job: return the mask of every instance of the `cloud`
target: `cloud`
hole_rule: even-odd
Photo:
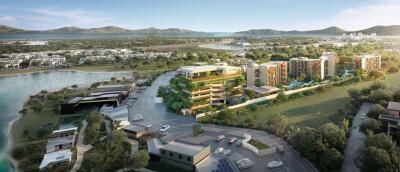
[[[60,21],[66,22],[70,24],[77,25],[82,25],[93,24],[110,20],[111,18],[100,17],[96,17],[89,15],[89,12],[82,10],[62,10],[42,9],[34,9],[29,11],[31,11],[31,12],[39,15],[42,17],[57,19],[60,19]]]
[[[8,25],[12,26],[10,25],[16,25],[14,24],[18,21],[17,20],[15,17],[9,16],[0,16],[0,24],[4,25]]]

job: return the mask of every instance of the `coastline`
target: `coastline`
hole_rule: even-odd
[[[55,69],[46,69],[40,70],[26,71],[22,72],[20,71],[12,73],[0,73],[0,78],[3,77],[10,77],[20,75],[32,74],[37,73],[53,71],[63,71],[80,72],[109,72],[122,73],[131,71],[129,70],[112,70],[94,69],[87,69],[65,68],[57,68]]]
[[[10,168],[15,170],[15,172],[19,172],[18,166],[19,164],[18,160],[14,159],[11,155],[11,151],[12,151],[14,147],[12,134],[12,130],[15,123],[16,122],[22,118],[22,114],[18,113],[19,115],[18,117],[12,120],[8,123],[7,130],[8,134],[7,139],[8,139],[4,154],[4,159],[8,160],[11,164]],[[58,70],[51,69],[47,70],[37,71],[32,71],[25,73],[14,73],[8,76],[10,76],[23,75],[28,74],[44,72],[53,71],[67,71],[86,72],[104,72],[123,73],[127,73],[130,71],[110,71],[100,70],[94,71],[80,70],[74,69],[62,70]],[[87,83],[85,84],[81,84],[77,86],[81,88],[86,88],[90,86],[92,83]],[[19,108],[20,110],[24,108],[25,105],[29,98],[30,97],[26,97],[23,103],[22,107]],[[53,92],[61,90],[63,88],[57,88],[59,89],[48,90],[48,92]],[[0,75],[0,77],[9,77],[7,76],[6,76]],[[37,92],[36,94],[32,94],[34,95],[38,94]]]

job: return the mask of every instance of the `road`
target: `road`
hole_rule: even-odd
[[[351,131],[351,135],[348,142],[346,147],[344,161],[342,167],[342,172],[360,172],[360,170],[355,163],[355,160],[357,157],[359,149],[363,147],[364,146],[364,142],[366,138],[365,134],[359,131],[359,127],[362,123],[361,114],[366,114],[369,110],[373,104],[367,103],[363,103],[355,117],[354,117]]]
[[[92,145],[84,145],[83,142],[85,135],[84,135],[87,124],[88,124],[86,120],[83,120],[82,122],[82,126],[80,131],[79,134],[78,140],[76,145],[77,153],[77,158],[74,165],[70,171],[71,172],[75,172],[79,169],[80,169],[83,159],[84,153],[89,150],[92,149]]]
[[[144,118],[143,122],[151,123],[152,125],[150,131],[158,131],[164,125],[170,125],[170,129],[168,131],[168,135],[164,139],[175,138],[188,133],[183,131],[190,128],[190,132],[191,130],[192,126],[195,121],[195,118],[191,116],[186,116],[178,115],[172,112],[168,112],[162,102],[156,102],[157,93],[159,86],[164,86],[169,84],[169,80],[175,76],[176,72],[170,72],[163,74],[155,80],[151,86],[146,88],[144,92],[140,93],[136,93],[130,96],[139,98],[133,105],[129,107],[130,114],[142,114]]]

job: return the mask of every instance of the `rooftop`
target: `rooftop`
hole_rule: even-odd
[[[66,161],[70,162],[71,160],[72,154],[71,149],[66,149],[68,150],[64,150],[50,153],[45,154],[43,159],[39,167],[41,169],[42,169],[53,163],[68,162]]]
[[[220,70],[240,70],[240,68],[238,67],[230,66],[212,65],[205,65],[201,66],[183,66],[178,70],[188,73],[195,73],[206,72]]]
[[[78,128],[76,127],[72,127],[74,128],[70,128],[55,130],[54,129],[53,134],[56,133],[66,132],[71,131],[77,131]]]
[[[389,102],[387,109],[391,110],[400,111],[400,102]]]
[[[196,144],[192,144],[179,141],[172,141],[165,145],[160,148],[162,149],[174,152],[178,152],[185,155],[193,156],[195,155],[207,147],[206,145]]]

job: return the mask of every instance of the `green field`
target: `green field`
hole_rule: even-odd
[[[257,121],[263,122],[268,116],[268,114],[279,113],[288,117],[288,124],[300,127],[305,126],[317,127],[325,123],[330,122],[338,123],[343,120],[344,115],[336,115],[337,110],[340,108],[344,108],[346,104],[350,103],[350,99],[347,92],[350,88],[361,88],[369,85],[373,82],[371,81],[343,86],[340,86],[329,89],[322,93],[301,98],[287,101],[282,103],[263,106],[258,110],[254,113],[257,117]],[[384,81],[386,83],[390,86],[400,88],[400,71],[399,73],[393,74],[388,75]]]

